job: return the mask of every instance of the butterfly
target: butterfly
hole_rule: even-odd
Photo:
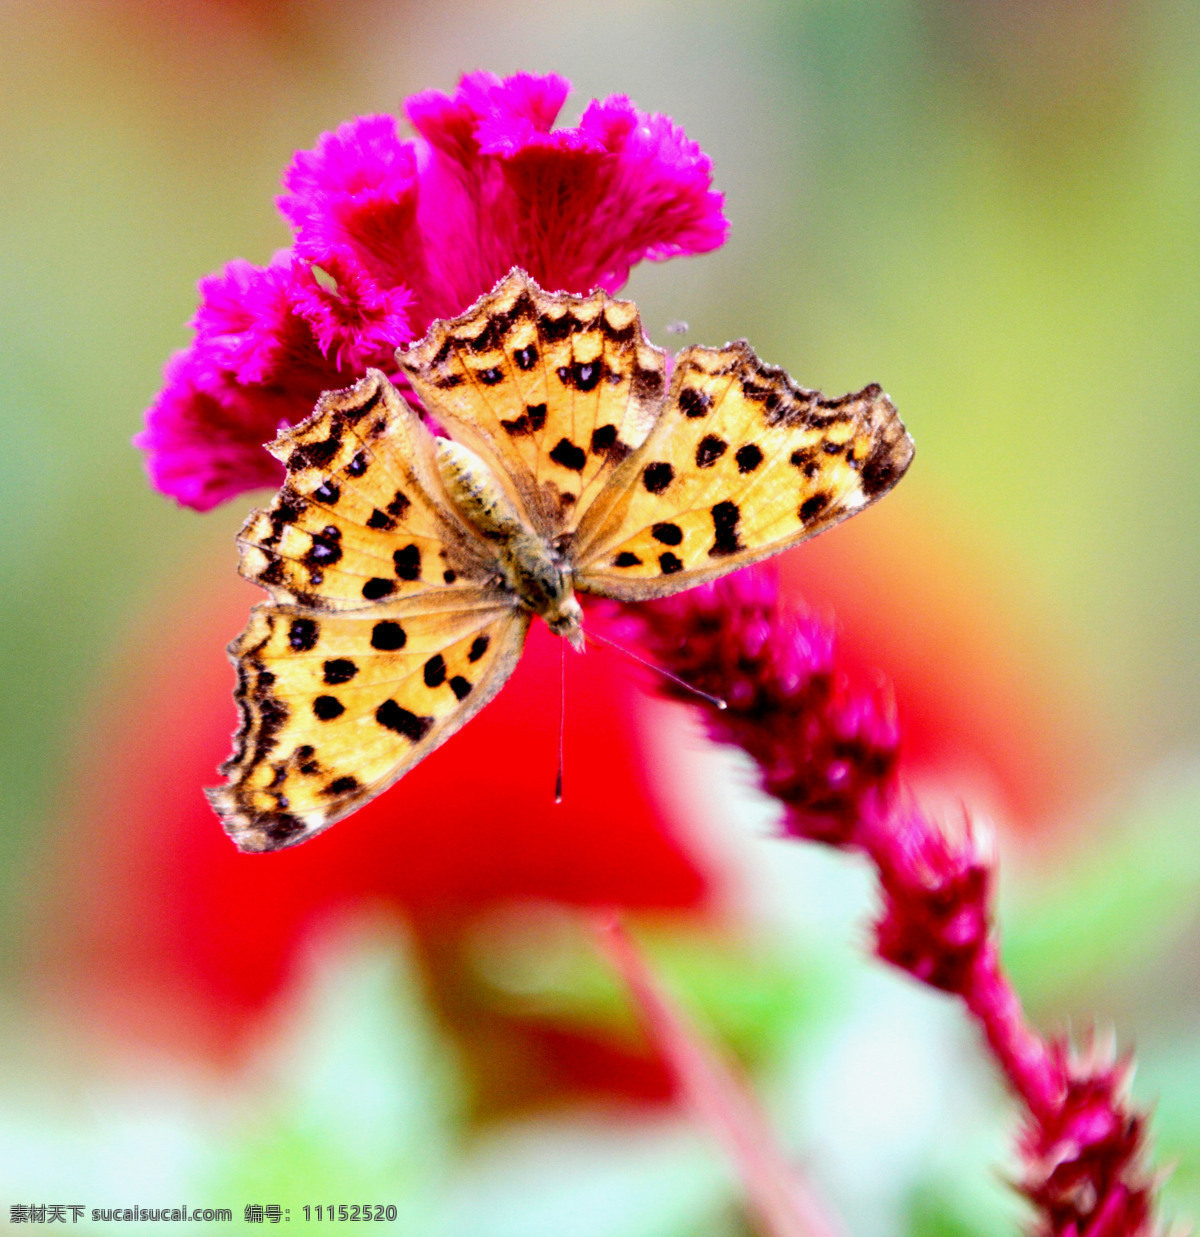
[[[636,306],[597,290],[586,297],[544,291],[516,267],[461,317],[433,323],[424,339],[397,351],[397,364],[428,413],[449,436],[436,436],[381,371],[371,370],[351,388],[324,393],[307,420],[283,432],[267,447],[287,468],[286,481],[270,506],[252,513],[239,535],[241,573],[269,591],[228,651],[236,669],[240,722],[222,786],[206,792],[232,838],[242,851],[275,851],[311,837],[392,785],[484,707],[512,674],[535,616],[578,649],[583,644],[579,591],[628,601],[666,596],[778,553],[867,506],[894,486],[911,463],[914,444],[878,385],[833,400],[801,387],[739,340],[722,348],[685,346],[673,361],[646,340]]]

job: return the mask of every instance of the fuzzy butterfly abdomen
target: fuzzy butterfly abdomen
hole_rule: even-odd
[[[522,606],[542,617],[553,632],[568,639],[576,647],[582,647],[582,611],[573,593],[570,569],[545,538],[528,525],[484,461],[471,450],[449,439],[437,440],[437,466],[446,491],[457,510],[484,538],[493,543],[504,582]]]

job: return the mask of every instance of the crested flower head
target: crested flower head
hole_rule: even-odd
[[[393,350],[424,333],[432,320],[460,314],[513,266],[522,266],[547,290],[617,292],[637,262],[705,252],[721,245],[728,234],[720,195],[712,190],[710,161],[669,117],[642,112],[623,95],[591,102],[576,126],[553,128],[571,85],[560,76],[471,74],[451,96],[429,91],[409,98],[405,111],[417,137],[403,137],[393,116],[360,117],[321,137],[313,150],[298,153],[285,173],[279,208],[295,231],[294,243],[263,268],[239,260],[201,282],[194,342],[174,358],[139,439],[155,486],[187,505],[204,510],[247,489],[280,482],[283,469],[261,448],[282,426],[303,420],[323,390],[348,385],[370,364],[394,373]]]
[[[1049,1058],[1058,1083],[1055,1106],[1042,1120],[1028,1123],[1019,1147],[1026,1170],[1019,1188],[1040,1210],[1037,1237],[1071,1237],[1085,1233],[1092,1237],[1148,1237],[1158,1230],[1154,1220],[1154,1193],[1157,1183],[1145,1164],[1147,1137],[1145,1116],[1129,1108],[1128,1095],[1132,1066],[1130,1058],[1117,1058],[1111,1046],[1093,1034],[1081,1050],[1075,1050],[1064,1038],[1051,1042]]]

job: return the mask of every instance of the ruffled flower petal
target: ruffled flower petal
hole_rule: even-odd
[[[145,452],[149,478],[157,490],[196,510],[207,511],[248,489],[279,485],[283,476],[282,466],[262,448],[275,436],[281,417],[292,405],[275,397],[247,395],[247,389],[221,379],[221,369],[196,348],[178,352],[166,366],[166,383],[147,413],[145,429],[135,437],[133,444]]]
[[[533,78],[500,80],[480,73],[465,79],[454,97],[426,94],[409,101],[408,115],[430,149],[423,176],[419,219],[437,277],[428,308],[431,317],[460,312],[515,264],[523,267],[546,289],[585,293],[598,286],[615,293],[637,262],[710,251],[728,238],[722,196],[711,189],[711,160],[665,116],[644,113],[620,95],[590,104],[578,126],[555,130],[549,127],[566,91],[564,79],[544,79],[551,84],[539,91]],[[462,246],[460,237],[474,235],[475,245]]]
[[[299,152],[283,176],[286,193],[277,199],[278,207],[296,230],[296,251],[318,265],[327,261],[331,251],[348,251],[382,289],[426,287],[427,282],[425,245],[416,226],[420,180],[416,142],[399,138],[396,117],[370,116],[350,121],[322,137],[313,151]]]
[[[323,391],[351,384],[367,364],[391,366],[395,339],[407,338],[406,289],[380,290],[345,254],[329,253],[324,284],[310,264],[283,250],[265,269],[238,259],[200,282],[201,304],[192,323],[198,338],[167,366],[165,385],[147,414],[146,428],[133,442],[147,453],[147,468],[153,485],[186,506],[205,511],[245,490],[280,484],[284,470],[263,448],[282,428],[306,417]]]

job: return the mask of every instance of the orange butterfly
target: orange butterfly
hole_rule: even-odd
[[[241,572],[270,592],[231,647],[242,721],[222,786],[207,792],[230,834],[243,851],[272,850],[304,841],[390,786],[486,705],[512,673],[534,615],[578,648],[583,643],[578,591],[629,600],[666,596],[782,551],[867,506],[895,485],[911,463],[914,444],[878,385],[835,400],[797,386],[782,370],[764,365],[743,340],[722,348],[686,347],[678,354],[668,386],[666,354],[646,341],[636,306],[598,291],[586,297],[546,293],[516,268],[459,319],[434,324],[424,339],[397,353],[398,362],[431,415],[453,436],[435,437],[382,373],[374,371],[348,390],[325,393],[307,421],[281,434],[268,448],[288,467],[287,480],[270,507],[253,513],[240,533]]]

